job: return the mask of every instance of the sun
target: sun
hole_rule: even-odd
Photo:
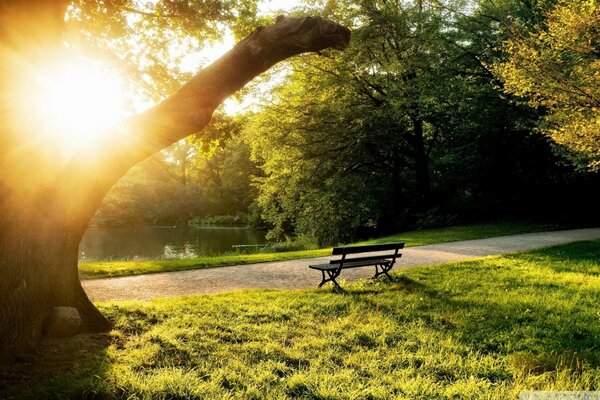
[[[36,94],[31,96],[33,103],[34,118],[38,118],[45,136],[59,143],[63,155],[67,156],[84,149],[92,147],[104,130],[126,116],[123,82],[107,65],[99,61],[82,58],[75,58],[65,62],[57,63],[36,72]]]

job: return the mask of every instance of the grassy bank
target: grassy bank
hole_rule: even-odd
[[[139,303],[125,302],[99,304],[102,311],[117,323],[114,331],[106,339],[88,338],[62,345],[62,353],[77,357],[70,363],[79,367],[70,372],[53,370],[58,375],[36,385],[30,382],[13,388],[18,397],[45,397],[50,393],[73,397],[121,398],[286,399],[516,399],[521,390],[591,390],[600,388],[600,329],[598,307],[600,300],[600,241],[575,243],[527,253],[408,270],[396,275],[397,283],[364,281],[347,287],[347,294],[335,294],[331,290],[285,291],[251,291]]]
[[[237,254],[196,258],[183,260],[116,261],[87,262],[79,264],[80,276],[84,279],[133,275],[162,272],[206,268],[274,261],[328,256],[331,252],[331,248],[319,249],[285,252],[249,254]],[[527,223],[496,223],[442,228],[405,232],[361,242],[356,244],[371,244],[395,241],[405,242],[407,247],[438,243],[485,238],[504,235],[547,230],[547,225]]]

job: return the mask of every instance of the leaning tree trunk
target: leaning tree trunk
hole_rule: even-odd
[[[68,0],[34,0],[30,3],[19,0],[8,0],[0,8],[0,48],[11,49],[2,53],[0,120],[0,322],[0,358],[33,349],[44,334],[53,306],[75,307],[82,318],[82,331],[107,330],[111,325],[88,299],[80,284],[77,267],[78,246],[88,224],[103,198],[115,182],[135,164],[186,136],[199,131],[210,121],[213,111],[223,100],[274,64],[293,55],[333,47],[341,50],[348,44],[350,33],[346,28],[318,17],[296,18],[278,18],[276,25],[259,28],[212,65],[202,70],[169,98],[152,109],[128,119],[106,131],[88,154],[80,154],[62,166],[47,160],[41,150],[37,154],[31,150],[43,148],[31,143],[33,138],[13,116],[23,112],[23,105],[14,101],[11,86],[14,76],[23,70],[23,62],[44,52],[30,52],[31,42],[37,40],[40,48],[51,47],[47,40],[53,36],[44,30],[59,31]]]

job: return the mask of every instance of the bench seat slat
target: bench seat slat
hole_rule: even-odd
[[[376,255],[360,257],[348,258],[343,259],[343,266],[345,267],[347,263],[355,262],[368,261],[372,260],[389,259],[400,258],[402,254],[396,254],[392,253],[390,254]],[[342,259],[334,259],[330,261],[330,264],[338,264],[342,263]]]
[[[309,268],[319,270],[333,270],[337,268],[336,266],[332,266],[331,264],[317,264],[315,265],[309,265]]]
[[[343,267],[344,269],[349,268],[354,268],[359,267],[376,265],[386,263],[390,263],[391,260],[384,258],[372,258],[374,259],[360,261],[348,262],[344,262]],[[310,265],[309,268],[321,270],[334,270],[339,267],[339,263],[337,264],[324,264]]]

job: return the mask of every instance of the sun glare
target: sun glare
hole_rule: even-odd
[[[121,79],[100,62],[83,59],[79,59],[51,67],[44,71],[38,71],[34,108],[35,116],[44,128],[44,134],[59,142],[64,155],[69,155],[76,151],[89,148],[101,132],[125,116],[124,99]]]
[[[58,62],[46,64],[40,68],[36,66],[28,66],[18,87],[17,102],[22,105],[20,109],[24,114],[17,116],[22,128],[48,149],[60,151],[60,157],[67,158],[80,151],[95,151],[94,145],[101,134],[111,125],[130,114],[134,110],[127,110],[126,103],[136,110],[149,107],[148,101],[125,90],[122,79],[103,62],[81,57],[70,57],[66,60],[63,53],[63,58]],[[235,43],[232,32],[227,32],[223,40],[197,53],[190,54],[183,58],[180,68],[185,71],[194,72],[213,61],[231,48]],[[260,4],[259,14],[263,15],[286,11],[299,4],[300,0],[275,1],[270,0],[262,0]],[[235,114],[250,108],[254,100],[253,96],[240,100],[229,100],[225,105],[225,111],[229,114]]]

